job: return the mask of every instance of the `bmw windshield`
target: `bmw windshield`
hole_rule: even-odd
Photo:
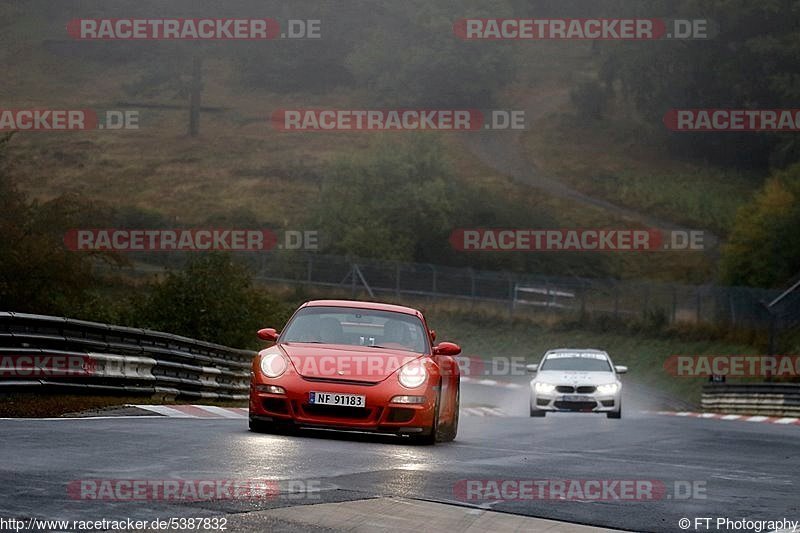
[[[611,372],[611,368],[607,358],[603,354],[587,353],[558,353],[548,355],[542,364],[540,370],[543,371],[571,371],[594,372]]]

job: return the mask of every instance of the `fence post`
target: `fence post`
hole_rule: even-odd
[[[352,299],[355,299],[356,293],[356,265],[354,262],[351,266],[351,289]]]
[[[769,325],[768,348],[767,356],[773,357],[777,351],[777,316],[769,307],[765,307],[770,316]],[[771,382],[773,378],[771,372],[767,371],[765,377],[765,382]],[[774,359],[771,363],[775,364]]]

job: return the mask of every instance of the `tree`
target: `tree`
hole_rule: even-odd
[[[798,4],[796,0],[773,0],[762,2],[749,2],[745,0],[645,0],[631,5],[642,16],[672,18],[702,18],[712,21],[711,38],[685,41],[664,40],[650,43],[610,43],[606,47],[601,72],[607,87],[619,86],[625,99],[650,124],[653,131],[663,132],[662,116],[671,108],[742,108],[757,109],[794,108],[799,94],[796,70],[800,41],[796,24]],[[785,166],[800,159],[800,144],[794,134],[739,133],[730,131],[718,133],[684,133],[664,134],[673,152],[723,164],[764,168],[771,164]]]
[[[90,292],[97,282],[92,271],[91,255],[67,250],[63,244],[64,232],[68,229],[80,226],[79,220],[94,208],[75,196],[63,196],[41,205],[31,201],[18,190],[12,178],[12,171],[3,158],[4,151],[11,136],[7,135],[0,139],[0,237],[0,304],[2,310],[48,314],[77,316],[87,312],[86,305],[90,298]]]
[[[424,251],[446,242],[452,226],[451,219],[454,209],[450,192],[451,174],[442,154],[442,148],[432,135],[419,135],[404,139],[402,134],[388,134],[377,148],[366,157],[341,159],[333,164],[322,184],[321,201],[317,217],[319,226],[332,236],[329,252],[384,259],[405,260],[424,260]]]
[[[265,292],[253,286],[250,273],[245,267],[235,262],[227,254],[214,253],[192,258],[184,270],[169,273],[164,281],[154,286],[137,311],[137,322],[141,326],[235,347],[246,347],[254,344],[256,331],[268,325],[278,327],[287,320],[290,310],[286,305],[280,303]]]
[[[738,212],[729,241],[724,247],[721,264],[722,279],[726,284],[765,287],[778,287],[783,285],[800,271],[800,239],[796,236],[800,222],[800,165],[796,165],[773,176],[756,195],[754,202],[743,207]]]
[[[380,12],[373,30],[357,45],[347,59],[348,67],[359,85],[369,90],[370,96],[380,105],[400,106],[457,107],[481,108],[492,105],[496,91],[512,81],[515,75],[513,49],[509,43],[493,42],[468,42],[453,36],[453,23],[460,17],[493,17],[512,16],[510,6],[502,0],[475,2],[452,1],[432,2],[413,0],[408,2],[379,2]]]

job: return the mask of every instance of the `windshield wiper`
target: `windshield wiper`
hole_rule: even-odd
[[[393,347],[389,347],[381,345],[365,345],[365,347],[384,349],[388,349],[405,351],[412,352],[416,353],[416,350],[406,347],[399,348]]]

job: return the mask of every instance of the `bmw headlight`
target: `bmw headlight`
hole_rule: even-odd
[[[607,384],[601,385],[597,387],[597,391],[601,394],[615,394],[619,389],[619,385],[616,383]]]
[[[419,363],[412,363],[402,367],[398,375],[398,378],[401,385],[407,388],[415,388],[421,386],[427,378],[427,371],[424,365]]]
[[[270,353],[262,356],[260,364],[261,372],[267,377],[272,378],[276,378],[283,374],[288,367],[288,364],[285,357],[280,353]]]
[[[536,391],[536,392],[545,394],[553,392],[555,389],[555,385],[547,383],[540,382],[536,382],[534,386]]]

